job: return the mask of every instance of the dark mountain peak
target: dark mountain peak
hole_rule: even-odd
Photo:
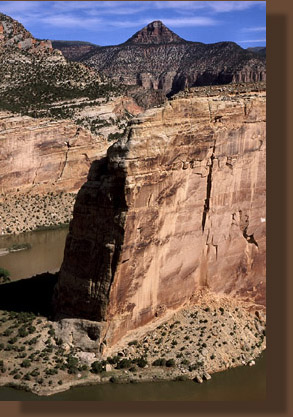
[[[158,44],[181,43],[185,43],[186,41],[180,37],[168,28],[160,21],[154,21],[150,23],[142,29],[134,34],[130,39],[125,42],[127,44]]]

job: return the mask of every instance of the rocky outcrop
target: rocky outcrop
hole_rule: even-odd
[[[80,63],[67,61],[59,50],[52,48],[51,41],[38,40],[18,22],[10,17],[0,13],[0,109],[37,117],[40,110],[48,117],[61,118],[66,118],[71,115],[67,104],[73,99],[83,99],[92,100],[120,95],[121,89],[116,86],[104,76],[100,77],[96,72]],[[54,110],[56,104],[66,104],[66,108],[58,112]]]
[[[160,21],[153,21],[145,27],[139,31],[134,34],[131,38],[126,41],[126,44],[161,44],[176,43],[180,43],[185,42],[184,40],[168,28]]]
[[[52,44],[50,40],[38,40],[33,37],[30,32],[25,29],[20,23],[6,15],[0,12],[0,51],[4,48],[15,48],[29,53],[40,54],[49,54],[62,56],[59,51],[53,51]]]
[[[26,116],[13,115],[9,113],[1,112],[0,117],[0,193],[9,193],[17,190],[21,192],[32,191],[40,193],[51,191],[77,191],[86,179],[91,162],[98,157],[106,154],[108,142],[101,137],[94,136],[89,132],[68,120],[56,121],[45,119],[36,119]]]
[[[107,157],[93,163],[87,180],[78,194],[54,300],[57,317],[78,318],[99,322],[95,340],[97,344],[104,342],[110,347],[126,333],[190,302],[198,289],[205,288],[216,294],[225,294],[265,305],[265,87],[261,85],[239,85],[224,87],[198,88],[179,95],[161,108],[149,110],[142,116],[134,120],[120,140],[108,149]]]
[[[266,73],[265,58],[255,53],[242,48],[234,42],[222,42],[211,44],[187,41],[181,38],[170,30],[160,21],[155,21],[146,26],[122,45],[101,47],[90,52],[79,59],[84,63],[118,82],[128,85],[136,85],[141,86],[147,90],[159,90],[170,96],[188,87],[243,82],[252,82],[265,81]]]
[[[92,51],[97,48],[98,48],[98,45],[93,44],[89,42],[77,41],[68,41],[56,40],[52,40],[52,44],[53,48],[57,49],[62,52],[63,56],[67,59],[73,61],[77,61],[84,55]]]

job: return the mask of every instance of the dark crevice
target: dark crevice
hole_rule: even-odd
[[[202,219],[202,230],[204,233],[205,227],[207,214],[208,214],[210,207],[210,200],[212,185],[212,173],[215,156],[214,157],[215,151],[215,147],[216,149],[215,143],[213,147],[213,152],[210,159],[211,161],[209,168],[209,172],[207,178],[207,187],[206,198],[204,203],[204,207]]]
[[[257,247],[258,247],[258,244],[254,237],[254,234],[249,235],[247,234],[247,230],[248,226],[243,230],[243,234],[244,238],[248,241],[246,242],[253,244]]]
[[[66,142],[67,149],[66,150],[65,155],[65,159],[64,164],[62,168],[61,172],[58,179],[59,181],[62,178],[65,168],[67,164],[68,157],[68,153],[71,146],[70,146],[69,142]]]

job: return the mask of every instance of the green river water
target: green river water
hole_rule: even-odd
[[[255,366],[250,367],[244,366],[218,373],[213,375],[211,380],[200,384],[190,381],[179,381],[126,384],[117,384],[113,383],[80,387],[75,387],[67,391],[46,397],[41,397],[31,393],[7,387],[0,387],[0,401],[108,401],[112,402],[120,401],[252,401],[265,400],[266,392],[266,357],[265,352],[256,362]],[[0,239],[0,249],[9,247],[16,243],[30,243],[32,247],[27,250],[8,254],[0,257],[0,266],[10,270],[12,281],[48,271],[53,273],[59,269],[62,261],[67,229],[34,232]]]

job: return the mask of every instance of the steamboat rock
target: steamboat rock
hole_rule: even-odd
[[[265,123],[266,95],[264,85],[242,85],[222,87],[196,88],[179,94],[160,108],[149,110],[133,121],[122,138],[108,149],[107,157],[93,163],[87,181],[80,190],[76,202],[54,300],[56,318],[77,319],[89,328],[88,339],[91,344],[94,339],[97,347],[107,342],[107,347],[112,346],[127,333],[194,301],[193,296],[199,288],[207,288],[215,294],[224,294],[265,305]]]

